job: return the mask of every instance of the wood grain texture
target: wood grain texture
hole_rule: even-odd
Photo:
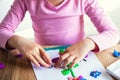
[[[29,61],[24,57],[18,58],[14,56],[16,55],[11,54],[8,52],[2,49],[0,49],[0,62],[3,63],[4,63],[5,67],[5,68],[0,70],[0,80],[36,80],[33,70]]]
[[[0,80],[36,80],[36,78],[31,65],[30,61],[25,58],[26,57],[18,58],[14,56],[16,55],[11,54],[7,51],[2,49],[0,49],[0,63],[1,63],[5,64],[5,68],[4,69],[0,69]],[[112,54],[115,48],[117,51],[120,51],[120,44],[117,45],[111,48],[105,50],[99,53],[96,53],[97,56],[104,66],[105,68],[112,63],[117,60],[120,59],[120,58],[117,58],[112,55]],[[117,80],[115,79],[113,78],[113,80]]]

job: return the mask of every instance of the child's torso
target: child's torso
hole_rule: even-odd
[[[33,28],[35,32],[35,39],[38,43],[43,44],[58,44],[56,45],[65,44],[72,44],[79,41],[79,40],[84,38],[84,34],[83,21],[83,14],[80,2],[82,0],[59,0],[61,1],[53,5],[53,2],[49,2],[53,0],[50,0],[48,3],[48,0],[32,0],[29,5],[27,5],[29,13],[30,13],[33,23]]]

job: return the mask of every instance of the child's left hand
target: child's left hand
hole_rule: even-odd
[[[94,49],[95,49],[96,46],[94,42],[90,39],[85,39],[83,40],[82,40],[79,42],[75,44],[74,44],[66,49],[64,53],[61,54],[58,61],[55,65],[55,67],[59,67],[64,68],[70,63],[72,64],[68,67],[71,68],[77,63],[83,59],[87,54],[89,52]]]

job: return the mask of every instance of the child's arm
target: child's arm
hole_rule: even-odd
[[[9,49],[14,48],[20,50],[18,51],[24,55],[37,66],[43,65],[41,66],[49,67],[51,62],[49,57],[44,50],[40,45],[36,43],[31,41],[19,36],[16,35],[12,36],[12,37],[8,39],[8,41],[6,45],[6,48]]]
[[[79,43],[74,44],[67,49],[66,50],[64,54],[60,56],[59,60],[58,61],[55,65],[57,67],[65,67],[68,63],[72,62],[72,64],[69,68],[73,67],[74,64],[75,66],[75,64],[83,59],[89,51],[94,50],[92,51],[96,51],[98,52],[111,47],[118,43],[118,42],[120,38],[119,32],[118,31],[112,21],[108,18],[104,12],[104,11],[99,5],[97,1],[98,0],[84,0],[82,1],[86,3],[83,3],[85,8],[84,7],[85,11],[84,12],[88,15],[93,23],[97,29],[97,30],[99,33],[98,35],[92,36],[88,38],[78,42]],[[88,27],[90,27],[89,25]]]
[[[27,3],[26,1],[28,0],[15,0],[8,13],[0,25],[0,47],[9,49],[13,48],[18,49],[18,50],[35,64],[38,66],[41,64],[42,65],[48,67],[49,63],[50,65],[50,60],[48,56],[45,52],[41,46],[36,43],[33,42],[25,39],[19,36],[14,35],[15,30],[18,26],[19,24],[23,19],[27,10]]]
[[[12,5],[10,9],[7,14],[3,20],[0,24],[0,38],[1,36],[0,41],[0,45],[2,48],[6,48],[5,45],[6,47],[6,43],[8,39],[14,35],[15,30],[18,26],[19,24],[23,19],[25,15],[27,9],[25,3],[26,0],[15,0]]]
[[[99,51],[109,48],[113,46],[119,42],[120,36],[119,32],[116,27],[115,25],[111,20],[105,13],[104,11],[98,3],[98,0],[88,0],[88,1],[85,5],[85,11],[87,15],[88,15],[95,26],[97,30],[99,33],[98,35],[88,37],[91,38],[97,45],[98,47],[99,48],[93,51]],[[89,25],[88,27],[90,27]]]

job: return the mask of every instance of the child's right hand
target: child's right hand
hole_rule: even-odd
[[[51,62],[50,58],[49,57],[44,50],[40,45],[36,43],[31,41],[19,36],[15,36],[11,37],[8,41],[7,46],[9,49],[10,47],[18,49],[20,53],[21,53],[27,57],[31,62],[32,60],[32,64],[33,62],[36,66],[40,66],[41,65],[45,67],[49,67]]]

